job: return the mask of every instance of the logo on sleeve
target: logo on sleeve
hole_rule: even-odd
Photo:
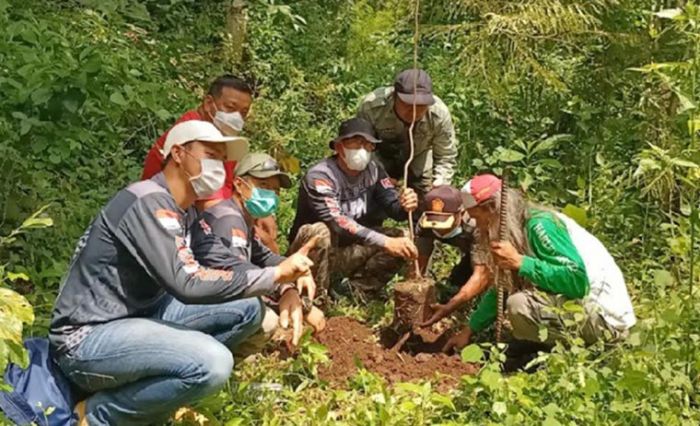
[[[247,234],[243,230],[237,229],[232,229],[231,246],[239,248],[246,248],[248,244],[247,238]]]
[[[170,231],[182,231],[182,226],[180,220],[180,215],[173,211],[165,209],[160,209],[155,212],[156,218],[163,228]]]
[[[332,183],[327,180],[323,179],[314,179],[313,184],[316,191],[321,194],[332,194],[333,192],[333,187]]]
[[[199,224],[201,228],[205,235],[211,235],[212,231],[211,228],[207,222],[203,219],[202,218],[199,222]]]
[[[381,182],[382,187],[386,189],[390,189],[395,188],[395,187],[390,178],[388,176],[387,178],[381,179],[380,184]]]

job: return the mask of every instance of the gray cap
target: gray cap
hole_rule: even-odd
[[[245,176],[250,176],[261,179],[265,179],[275,176],[279,177],[281,187],[289,189],[292,185],[291,178],[286,173],[282,172],[276,160],[267,154],[263,153],[249,153],[237,163],[235,170],[235,175],[240,177]]]
[[[334,143],[346,139],[358,136],[362,137],[369,142],[376,144],[381,142],[381,140],[377,138],[372,124],[361,118],[355,117],[341,123],[338,137],[333,140],[329,143],[330,148],[334,150]]]
[[[435,99],[432,92],[432,81],[430,77],[424,70],[416,69],[409,69],[403,71],[397,75],[394,84],[395,91],[401,100],[407,104],[426,105],[431,105],[435,103]],[[414,83],[415,85],[415,96],[414,93]]]

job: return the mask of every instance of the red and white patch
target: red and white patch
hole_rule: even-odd
[[[333,193],[334,189],[332,184],[330,181],[323,179],[315,179],[313,182],[314,187],[317,192],[323,194],[328,194]]]
[[[184,239],[180,237],[176,237],[176,244],[178,248],[178,258],[183,264],[183,270],[188,274],[193,274],[197,272],[200,268],[200,264],[196,261],[192,252]]]
[[[201,228],[205,235],[211,235],[212,231],[211,228],[207,222],[203,219],[202,218],[199,222],[199,224]]]
[[[390,189],[395,188],[395,187],[390,178],[386,177],[388,178],[381,179],[380,184],[381,182],[382,187],[386,189]]]
[[[232,229],[232,233],[231,242],[232,247],[243,248],[247,247],[247,234],[243,230],[237,229]]]
[[[163,228],[170,231],[181,231],[182,229],[180,218],[179,214],[170,210],[162,209],[158,209],[155,213],[156,218]]]

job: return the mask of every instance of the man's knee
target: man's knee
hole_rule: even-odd
[[[517,292],[507,298],[506,303],[506,310],[508,318],[529,317],[530,311],[530,306],[529,299],[526,293],[522,292]]]
[[[225,385],[229,378],[233,370],[234,362],[232,353],[228,348],[212,337],[207,343],[200,343],[198,349],[201,354],[200,364],[198,369],[199,373],[194,380],[196,386],[213,391],[219,389]]]
[[[308,238],[317,237],[316,247],[321,248],[326,248],[330,247],[331,243],[331,230],[325,223],[321,222],[315,222],[317,223],[309,224],[305,225],[301,228],[304,235],[308,235]]]

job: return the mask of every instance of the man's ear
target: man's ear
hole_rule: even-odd
[[[182,165],[184,153],[184,147],[181,145],[176,145],[172,147],[169,155],[171,159],[171,161],[178,165],[178,166]]]

